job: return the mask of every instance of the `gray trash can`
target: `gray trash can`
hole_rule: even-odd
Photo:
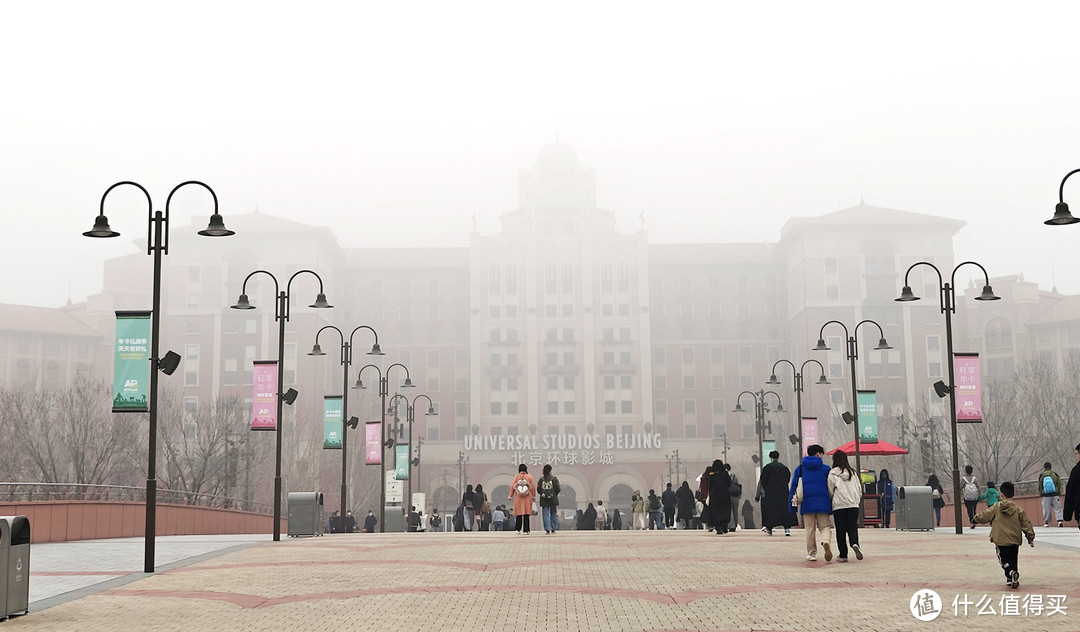
[[[288,507],[288,530],[287,535],[291,537],[302,536],[314,536],[324,534],[326,525],[323,516],[323,494],[318,492],[290,492],[287,497]]]
[[[934,530],[934,518],[932,492],[932,488],[928,486],[903,486],[898,489],[895,508],[896,512],[896,529],[908,531],[917,530]]]
[[[8,574],[7,572],[10,548],[10,517],[0,517],[0,620],[6,619],[8,615],[8,610],[7,606],[8,602]]]
[[[29,593],[30,557],[30,545],[31,537],[30,522],[26,516],[12,516],[6,518],[10,531],[10,545],[8,550],[6,570],[7,580],[6,595],[7,604],[5,610],[7,617],[16,614],[23,614],[28,613]]]

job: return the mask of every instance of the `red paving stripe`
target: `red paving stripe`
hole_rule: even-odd
[[[930,588],[941,591],[965,591],[983,594],[1001,592],[1000,584],[940,584],[909,582],[887,582],[810,582],[719,587],[663,594],[650,591],[595,587],[478,585],[375,588],[267,598],[251,594],[203,591],[147,590],[115,589],[103,592],[101,595],[170,598],[203,599],[231,603],[247,609],[332,599],[350,599],[359,597],[410,594],[491,592],[496,593],[512,593],[519,592],[576,594],[646,600],[664,604],[683,605],[700,600],[737,594],[807,590],[852,589],[860,590],[893,589],[919,590]],[[1074,588],[1071,592],[1061,591],[1071,597],[1080,597],[1080,588]]]

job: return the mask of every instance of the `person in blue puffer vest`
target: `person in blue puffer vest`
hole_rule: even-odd
[[[817,561],[817,543],[821,542],[826,563],[833,559],[831,544],[831,530],[829,520],[832,509],[827,483],[829,468],[821,459],[825,452],[821,445],[814,444],[807,448],[807,456],[803,457],[801,464],[794,470],[789,492],[789,503],[794,513],[796,506],[802,515],[806,534],[807,561]]]

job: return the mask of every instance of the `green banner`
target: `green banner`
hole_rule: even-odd
[[[341,396],[324,396],[324,449],[342,449],[342,444],[343,422],[342,424],[343,413],[342,406],[343,400]]]
[[[117,311],[114,362],[114,375],[112,412],[147,412],[149,408],[150,346],[151,312]]]
[[[865,443],[878,443],[878,421],[876,391],[868,390],[859,390],[857,394],[859,433],[860,442]]]
[[[394,478],[397,480],[408,480],[409,476],[409,448],[408,444],[397,444],[395,447],[395,471]]]
[[[761,444],[762,446],[762,455],[764,462],[757,465],[760,467],[769,462],[768,454],[776,449],[776,442],[773,440],[763,440]]]

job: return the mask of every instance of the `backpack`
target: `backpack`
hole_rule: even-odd
[[[554,484],[554,479],[548,478],[542,478],[539,484],[539,496],[541,500],[551,500],[555,497]]]
[[[966,501],[977,501],[979,497],[979,488],[974,479],[970,480],[965,479],[962,486],[963,499]]]
[[[515,484],[515,490],[518,496],[525,497],[530,496],[530,485],[526,479],[523,478],[518,480]]]
[[[1054,484],[1052,476],[1048,474],[1043,477],[1042,482],[1042,490],[1044,494],[1056,494],[1057,492],[1056,486]]]
[[[741,484],[735,475],[731,475],[731,482],[729,488],[729,492],[730,496],[737,497],[742,495],[743,489]]]
[[[656,496],[652,496],[649,500],[649,511],[660,511],[662,507],[660,499]]]

